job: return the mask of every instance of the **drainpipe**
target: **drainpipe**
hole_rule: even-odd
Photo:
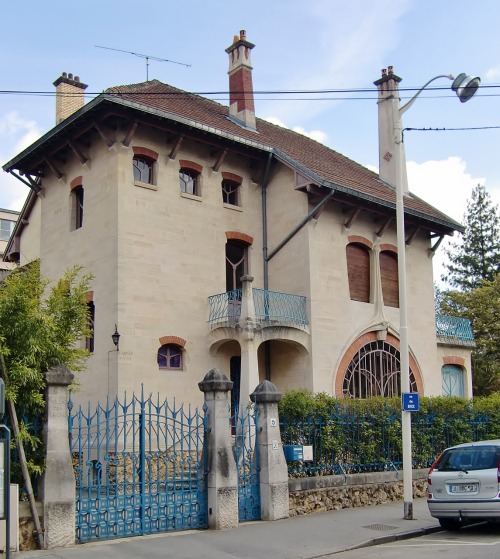
[[[263,231],[263,255],[264,289],[268,290],[268,260],[267,255],[268,251],[267,240],[267,185],[273,154],[272,150],[269,154],[263,178],[261,193],[262,209]]]
[[[314,217],[321,208],[324,205],[331,199],[336,190],[332,189],[317,205],[306,217],[301,220],[301,221],[287,236],[266,258],[267,261],[271,260],[303,227],[305,225]]]
[[[267,186],[273,154],[272,150],[269,154],[263,178],[261,192],[262,210],[263,232],[263,263],[264,285],[264,290],[268,291],[268,260],[267,255],[268,251],[267,240]],[[266,380],[271,380],[271,366],[270,343],[271,342],[267,341],[264,344],[264,356],[265,376]]]

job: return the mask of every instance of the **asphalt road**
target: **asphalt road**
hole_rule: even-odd
[[[413,539],[376,546],[349,551],[327,557],[338,559],[420,559],[439,556],[448,557],[455,559],[498,559],[500,555],[500,523],[494,524],[484,524],[469,526],[457,532],[448,532],[444,531]]]

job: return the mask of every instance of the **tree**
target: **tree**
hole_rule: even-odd
[[[441,303],[441,310],[446,314],[468,318],[471,322],[471,326],[474,333],[476,346],[472,354],[473,378],[474,395],[479,396],[484,396],[500,390],[500,274],[497,274],[492,281],[484,280],[481,286],[471,291],[450,291],[445,294]]]
[[[451,286],[462,290],[469,291],[478,288],[484,280],[492,281],[500,270],[500,217],[498,213],[498,207],[492,203],[489,194],[481,184],[473,189],[471,198],[467,203],[467,210],[464,217],[465,231],[460,241],[452,243],[450,249],[445,252],[449,261],[446,265],[447,273],[442,276],[442,280],[447,282]]]
[[[15,404],[20,421],[20,436],[27,449],[29,472],[40,474],[44,465],[40,462],[41,438],[32,434],[29,429],[32,418],[43,417],[44,404],[45,373],[49,368],[63,362],[73,371],[83,370],[89,352],[81,346],[82,337],[90,335],[86,295],[91,279],[91,275],[83,275],[81,267],[76,266],[65,272],[64,277],[52,284],[40,276],[40,261],[36,261],[11,273],[0,285],[0,373],[5,382],[6,400]]]

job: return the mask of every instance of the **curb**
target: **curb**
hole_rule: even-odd
[[[423,536],[443,531],[442,526],[432,526],[430,527],[422,528],[405,532],[373,538],[344,550],[347,551],[395,542]]]

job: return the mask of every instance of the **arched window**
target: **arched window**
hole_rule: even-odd
[[[401,395],[401,379],[400,352],[393,346],[384,341],[374,341],[362,346],[353,357],[346,370],[342,389],[344,397],[359,398],[366,398],[378,396],[389,397]],[[410,392],[417,392],[417,384],[413,373],[410,368]]]
[[[71,215],[70,230],[75,230],[80,228],[83,226],[84,206],[84,191],[82,177],[80,176],[72,180],[70,184],[71,192]]]
[[[182,370],[182,348],[175,344],[165,344],[160,347],[158,351],[157,358],[158,366],[163,369]]]
[[[384,250],[380,252],[379,260],[380,266],[382,290],[384,305],[399,308],[399,293],[398,270],[398,260],[397,255],[394,251]]]
[[[222,195],[223,203],[236,206],[241,206],[240,193],[240,188],[243,180],[241,176],[228,172],[222,172],[223,179],[221,184],[222,190]]]
[[[148,157],[142,156],[134,156],[133,163],[134,181],[141,182],[148,184],[153,184],[153,171],[154,161]]]
[[[155,167],[159,154],[156,152],[148,148],[139,146],[134,146],[133,149],[134,154],[133,163],[133,169],[134,181],[137,182],[154,185],[156,181],[155,172]]]
[[[199,177],[199,173],[194,170],[185,168],[181,168],[179,172],[180,185],[180,189],[182,193],[188,194],[196,196],[200,196],[201,194]]]
[[[349,287],[351,300],[366,302],[370,302],[370,254],[367,247],[360,243],[351,243],[346,246],[346,253]]]
[[[247,245],[240,241],[229,239],[226,244],[226,291],[233,291],[242,287],[241,277],[247,274]]]
[[[455,396],[464,397],[464,376],[462,367],[455,365],[444,365],[442,368],[442,392],[443,396]]]

